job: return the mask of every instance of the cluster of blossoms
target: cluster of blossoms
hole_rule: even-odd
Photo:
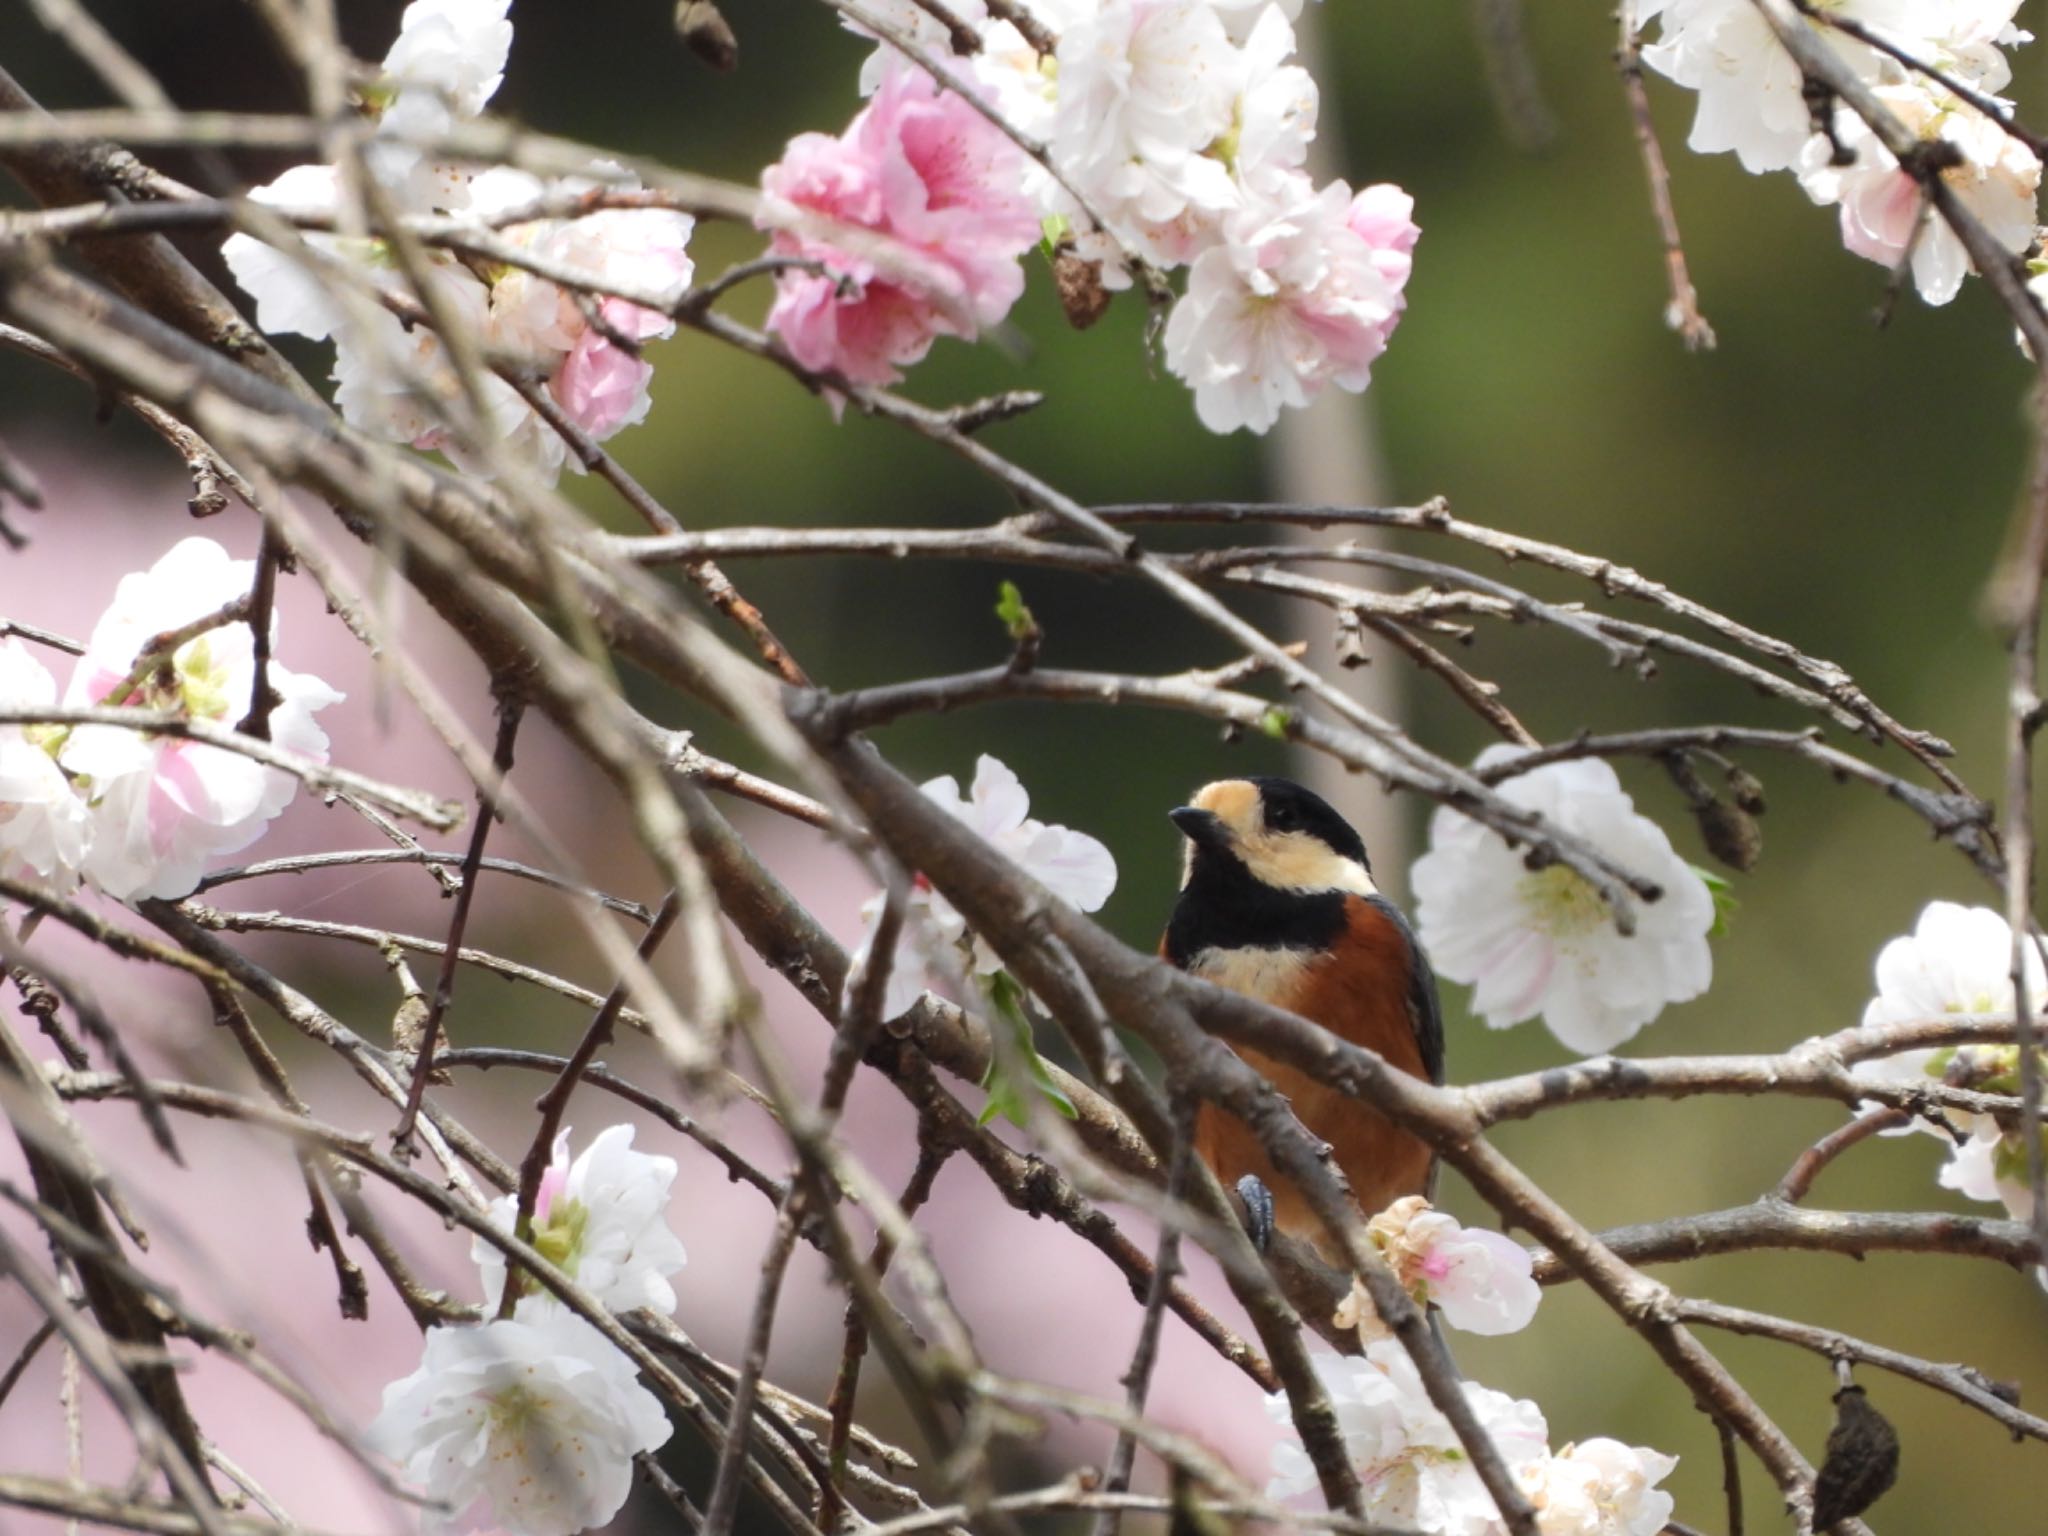
[[[1639,17],[1660,23],[1660,38],[1642,54],[1647,63],[1700,96],[1689,145],[1699,152],[1734,151],[1749,172],[1793,170],[1815,203],[1838,206],[1843,241],[1850,251],[1891,267],[1909,259],[1918,292],[1931,304],[1952,300],[1971,264],[1959,240],[1940,218],[1926,216],[1920,186],[1853,110],[1836,104],[1821,133],[1804,95],[1800,71],[1752,0],[1642,0]],[[1831,28],[1823,18],[1813,24],[1902,124],[1949,159],[1940,176],[2005,249],[2018,256],[2034,242],[2041,162],[1994,119],[1928,75],[1909,69],[1885,52]],[[2031,40],[2012,24],[2019,0],[1830,0],[1825,16],[1854,23],[1981,98],[1995,99],[2012,75],[2001,48]]]
[[[1950,1014],[1997,1014],[2013,1012],[2012,933],[2004,917],[1992,910],[1936,901],[1925,907],[1912,934],[1889,941],[1876,960],[1876,991],[1862,1017],[1865,1027],[1929,1020]],[[1950,1145],[1949,1159],[1938,1175],[1941,1185],[1976,1200],[2001,1202],[2017,1220],[2031,1220],[2033,1206],[2024,1136],[2003,1130],[1993,1115],[1945,1112],[1963,1134],[1958,1142],[1934,1122],[1915,1118],[1906,1129],[1924,1130]],[[1967,1045],[1907,1051],[1858,1063],[1854,1075],[1867,1081],[1898,1085],[1953,1081],[1991,1093],[2019,1093],[2018,1047]],[[2026,947],[2028,995],[2037,1014],[2048,992],[2048,977],[2036,947]]]
[[[193,891],[210,859],[248,847],[297,794],[298,778],[237,752],[190,740],[111,725],[0,725],[0,876],[36,879],[62,895],[84,880],[117,900],[177,899]],[[217,542],[195,537],[180,542],[147,571],[122,577],[61,697],[65,709],[126,704],[233,729],[249,713],[256,681],[254,637],[247,621],[220,622],[164,650],[154,646],[250,595],[255,562],[232,560]],[[343,697],[322,682],[270,662],[265,677],[274,697],[268,729],[272,745],[316,763],[327,761],[328,740],[313,715]],[[59,701],[54,678],[17,638],[0,642],[0,705],[21,710],[48,708]]]
[[[1435,1305],[1449,1325],[1484,1336],[1518,1332],[1532,1321],[1542,1294],[1533,1279],[1530,1253],[1504,1234],[1466,1227],[1421,1196],[1407,1196],[1374,1217],[1368,1225],[1368,1236],[1417,1305]],[[1363,1345],[1389,1335],[1362,1282],[1354,1279],[1353,1289],[1333,1318],[1337,1327],[1358,1329]]]
[[[474,168],[433,158],[417,147],[480,113],[501,82],[512,39],[507,0],[413,0],[367,104],[381,115],[363,163],[397,213],[462,215],[547,268],[585,275],[594,287],[623,289],[673,306],[693,280],[690,216],[660,208],[609,208],[570,218],[518,216],[578,196],[633,190],[638,183],[607,162],[593,163],[589,177],[548,184],[512,167]],[[230,271],[255,301],[259,329],[335,342],[336,405],[351,424],[382,439],[445,452],[468,472],[489,473],[489,460],[454,440],[444,422],[466,387],[435,331],[400,318],[376,296],[404,292],[392,254],[384,241],[317,233],[305,236],[306,251],[283,251],[238,233],[222,249]],[[673,334],[674,324],[666,310],[573,292],[514,264],[467,261],[443,250],[427,254],[430,306],[460,323],[490,356],[535,380],[567,419],[601,441],[647,415],[652,368],[639,353],[640,342]],[[489,369],[474,380],[483,432],[515,460],[552,481],[562,466],[583,467],[509,380]],[[293,167],[251,197],[281,214],[330,223],[342,215],[343,172],[332,165]]]
[[[1130,286],[1132,260],[1188,275],[1164,333],[1167,366],[1194,389],[1199,419],[1213,431],[1268,430],[1282,407],[1304,405],[1330,385],[1362,391],[1402,312],[1417,233],[1410,197],[1394,186],[1315,185],[1304,167],[1318,117],[1316,84],[1292,59],[1298,0],[1040,0],[1031,11],[1056,40],[1047,52],[975,0],[949,7],[976,46],[909,0],[880,0],[873,9],[885,37],[861,78],[872,98],[842,136],[801,135],[763,178],[775,253],[817,265],[782,273],[769,325],[800,362],[863,383],[890,383],[942,333],[969,338],[1003,319],[1024,287],[1019,259],[1043,233],[1062,240],[1077,289],[1076,319],[1090,319],[1103,291]],[[888,39],[897,39],[976,99],[971,103],[943,86]],[[1045,147],[1049,169],[1030,158],[989,116]]]
[[[1320,1353],[1314,1359],[1365,1493],[1367,1520],[1438,1536],[1494,1536],[1506,1527],[1446,1416],[1431,1402],[1409,1355],[1382,1323],[1361,1282],[1356,1282],[1333,1322],[1359,1331],[1362,1358]],[[1601,1437],[1550,1452],[1547,1422],[1538,1406],[1469,1381],[1461,1384],[1476,1417],[1535,1506],[1543,1536],[1652,1536],[1663,1529],[1674,1500],[1655,1486],[1676,1466],[1675,1458]],[[1447,1323],[1466,1331],[1492,1335],[1518,1331],[1532,1321],[1540,1298],[1528,1252],[1501,1234],[1465,1228],[1420,1197],[1406,1197],[1376,1216],[1367,1227],[1373,1242],[1415,1301],[1436,1306]],[[1269,1494],[1290,1499],[1317,1487],[1314,1467],[1297,1439],[1276,1444]],[[1268,1410],[1278,1423],[1292,1425],[1285,1396],[1268,1398]]]
[[[435,1523],[459,1530],[487,1522],[516,1536],[562,1536],[610,1521],[631,1493],[634,1457],[664,1445],[672,1429],[658,1399],[640,1383],[631,1361],[591,1325],[522,1273],[512,1314],[475,1325],[434,1327],[427,1332],[419,1369],[387,1387],[368,1440],[446,1513]],[[565,1132],[537,1192],[530,1242],[545,1257],[607,1309],[672,1311],[677,1300],[667,1278],[686,1262],[683,1247],[663,1219],[678,1165],[671,1159],[632,1151],[633,1127],[606,1128],[572,1163]],[[478,1238],[472,1246],[489,1310],[495,1315],[505,1291],[506,1265],[498,1249]],[[500,1230],[513,1231],[517,1202],[508,1196],[492,1204],[489,1217]]]
[[[1334,1407],[1346,1449],[1361,1479],[1368,1521],[1437,1536],[1495,1536],[1507,1527],[1446,1416],[1432,1403],[1412,1361],[1399,1341],[1381,1337],[1369,1343],[1362,1358],[1318,1352],[1314,1364]],[[1552,1453],[1546,1419],[1537,1405],[1468,1381],[1460,1384],[1476,1418],[1532,1502],[1542,1536],[1656,1536],[1674,1509],[1673,1497],[1656,1486],[1676,1466],[1676,1458],[1606,1438],[1582,1441]],[[1270,1496],[1295,1498],[1317,1488],[1314,1466],[1298,1441],[1285,1438],[1275,1446]],[[1268,1398],[1268,1413],[1279,1423],[1292,1424],[1284,1395]]]
[[[1496,832],[1454,811],[1440,808],[1431,821],[1430,848],[1410,870],[1419,935],[1441,977],[1473,986],[1472,1007],[1497,1029],[1540,1015],[1560,1043],[1586,1055],[1610,1050],[1631,1038],[1666,1007],[1704,994],[1713,976],[1709,935],[1716,923],[1715,899],[1703,876],[1676,853],[1662,828],[1636,811],[1611,766],[1598,758],[1546,764],[1498,785],[1501,796],[1663,888],[1662,899],[1637,906],[1635,933],[1622,935],[1602,897],[1584,877],[1561,863],[1535,870]],[[1480,770],[1514,755],[1514,748],[1496,745],[1477,758]]]
[[[923,792],[1055,895],[1084,911],[1098,910],[1116,886],[1116,865],[1107,847],[1090,835],[1029,817],[1029,797],[1014,772],[996,758],[983,753],[967,796],[951,774],[923,783]],[[975,977],[992,977],[1001,970],[1002,960],[981,936],[969,936],[964,917],[921,877],[915,884],[889,970],[881,1016],[894,1019],[940,983],[945,969],[934,962],[946,951],[968,941],[968,964]],[[849,994],[868,966],[886,898],[878,893],[862,906],[863,931],[849,969]]]

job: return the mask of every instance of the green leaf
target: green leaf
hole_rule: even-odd
[[[1070,229],[1070,220],[1064,215],[1047,215],[1042,221],[1042,248],[1048,260],[1055,255],[1060,242]]]
[[[1024,603],[1019,587],[1011,580],[1003,580],[999,586],[999,598],[994,611],[1013,641],[1023,641],[1038,632],[1038,625],[1029,607]]]
[[[1723,938],[1730,930],[1734,916],[1741,906],[1729,881],[1710,870],[1698,865],[1687,865],[1707,886],[1713,901],[1714,920],[1709,932],[1709,938]]]
[[[1269,707],[1259,719],[1258,728],[1265,734],[1280,742],[1288,740],[1294,718],[1293,711],[1282,706],[1275,705]]]
[[[1034,1029],[1025,1009],[1026,990],[1006,971],[998,971],[983,982],[991,1010],[1008,1030],[1025,1070],[1025,1081],[1015,1081],[1003,1067],[1003,1053],[994,1053],[980,1084],[989,1097],[977,1123],[985,1126],[999,1116],[1023,1128],[1028,1122],[1033,1090],[1069,1120],[1079,1117],[1077,1109],[1055,1081],[1046,1063],[1036,1050]]]

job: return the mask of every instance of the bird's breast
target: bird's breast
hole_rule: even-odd
[[[1316,962],[1327,957],[1322,952],[1294,947],[1209,947],[1196,952],[1186,967],[1190,974],[1226,989],[1293,1012]]]

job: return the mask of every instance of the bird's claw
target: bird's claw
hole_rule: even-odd
[[[1246,1230],[1256,1250],[1263,1255],[1269,1250],[1274,1230],[1275,1212],[1273,1197],[1265,1184],[1257,1175],[1247,1174],[1237,1180],[1236,1191],[1244,1206]]]

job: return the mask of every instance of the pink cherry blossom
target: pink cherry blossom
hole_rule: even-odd
[[[1362,189],[1353,200],[1346,218],[1347,226],[1364,241],[1372,253],[1373,266],[1398,293],[1404,290],[1413,266],[1413,252],[1420,238],[1420,228],[1413,222],[1414,198],[1396,185],[1381,183]]]
[[[1832,165],[1830,141],[1818,135],[1808,143],[1800,162],[1801,181],[1816,203],[1839,203],[1842,240],[1849,251],[1886,266],[1896,266],[1910,251],[1913,276],[1921,297],[1930,304],[1943,305],[1955,297],[1972,266],[1959,238],[1941,217],[1923,213],[1921,188],[1855,113],[1839,112],[1837,134],[1856,156],[1847,169]],[[1936,94],[1915,83],[1880,88],[1875,95],[1924,142],[1943,141],[1957,152],[1960,162],[1941,171],[1942,179],[2004,249],[2018,255],[2033,243],[2041,165],[2033,153],[1990,118],[1959,100]]]
[[[1519,1331],[1532,1320],[1540,1298],[1528,1252],[1503,1234],[1465,1227],[1447,1213],[1434,1210],[1423,1196],[1408,1196],[1372,1218],[1367,1232],[1403,1285],[1418,1302],[1437,1306],[1452,1326],[1477,1334],[1502,1334]],[[1353,1293],[1340,1307],[1335,1319],[1338,1326],[1359,1329],[1362,1343],[1388,1335],[1362,1283],[1354,1283]]]
[[[1028,163],[1022,153],[970,104],[943,90],[921,72],[901,64],[889,68],[873,98],[840,138],[801,134],[762,179],[770,200],[760,222],[775,231],[772,252],[823,263],[829,275],[791,271],[782,275],[767,325],[805,368],[838,372],[856,383],[885,384],[900,378],[899,368],[921,359],[939,334],[971,339],[1006,316],[1025,284],[1018,258],[1039,236],[1038,214],[1021,189]],[[808,214],[887,238],[855,243]]]

